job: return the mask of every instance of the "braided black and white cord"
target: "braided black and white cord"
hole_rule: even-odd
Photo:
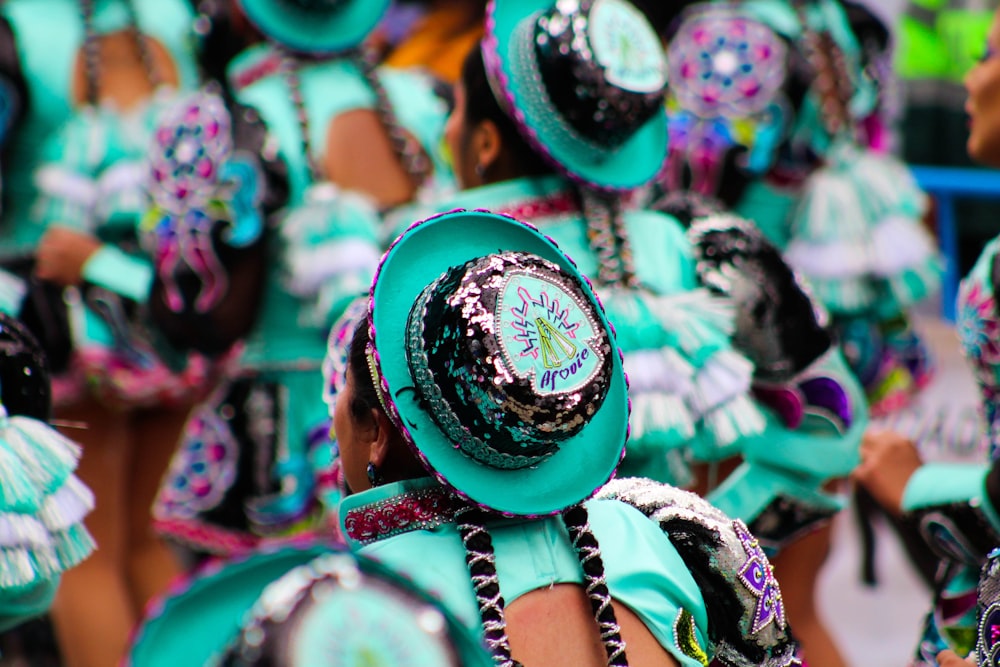
[[[358,68],[375,95],[376,101],[375,111],[388,136],[392,149],[400,164],[406,172],[415,188],[422,186],[431,175],[432,167],[428,157],[419,144],[405,130],[399,121],[387,92],[381,82],[373,56],[359,52],[355,59]]]
[[[606,204],[599,195],[589,190],[581,188],[579,192],[582,205],[582,211],[586,224],[586,230],[588,242],[591,249],[598,261],[597,280],[601,285],[613,286],[622,282],[622,267],[616,252],[617,246],[615,235],[613,231],[610,212]]]
[[[85,98],[88,105],[95,106],[99,103],[99,84],[101,56],[99,37],[94,24],[94,0],[80,0],[80,5],[84,31],[84,41],[83,46],[85,85],[86,85]]]
[[[459,513],[456,517],[457,524],[466,552],[466,561],[474,588],[483,628],[485,643],[498,667],[520,667],[519,663],[512,659],[510,645],[506,630],[506,624],[504,610],[505,603],[500,591],[492,540],[488,532],[482,525],[475,510],[469,508]]]
[[[622,202],[618,196],[608,201],[612,230],[614,235],[622,273],[621,281],[626,286],[633,289],[640,287],[635,267],[633,251],[626,226]]]
[[[135,43],[142,64],[151,87],[155,89],[163,82],[158,70],[155,58],[150,46],[148,37],[143,33],[139,24],[138,15],[135,6],[135,0],[126,0],[125,4],[128,13],[129,29]]]
[[[80,0],[80,5],[84,31],[83,56],[84,54],[85,98],[88,105],[97,106],[100,102],[100,93],[101,51],[100,35],[96,29],[94,15],[95,11],[94,4],[95,0]],[[149,48],[147,40],[140,28],[136,11],[132,0],[127,0],[126,7],[128,12],[129,32],[135,42],[143,67],[151,86],[155,89],[161,82],[153,55]]]
[[[598,625],[608,659],[608,665],[614,667],[627,667],[626,645],[621,636],[621,631],[616,618],[611,596],[608,588],[598,542],[592,533],[586,508],[582,505],[577,505],[564,511],[562,516],[584,573],[587,593],[595,619]]]
[[[274,46],[282,53],[282,71],[290,92],[290,96],[296,115],[296,120],[298,124],[302,153],[307,165],[311,181],[315,183],[323,181],[323,173],[312,152],[312,144],[310,132],[311,126],[302,88],[302,83],[300,73],[300,64],[297,58],[291,53],[277,45]]]
[[[636,275],[631,246],[625,225],[620,199],[616,196],[581,188],[579,193],[582,203],[583,214],[587,227],[587,236],[590,247],[598,259],[598,282],[604,285],[637,287],[639,283]]]

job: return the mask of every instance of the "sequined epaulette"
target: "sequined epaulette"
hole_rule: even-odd
[[[598,493],[598,498],[615,499],[633,506],[659,525],[688,567],[702,592],[709,618],[709,654],[718,664],[730,667],[782,667],[798,664],[797,647],[789,629],[779,587],[767,558],[757,540],[740,520],[733,520],[698,496],[671,486],[644,479],[618,479],[608,484]]]

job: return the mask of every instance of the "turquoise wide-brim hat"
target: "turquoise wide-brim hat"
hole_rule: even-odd
[[[528,25],[534,23],[539,14],[552,8],[556,0],[491,0],[487,12],[486,33],[482,45],[487,74],[502,107],[506,109],[530,144],[569,178],[586,186],[607,191],[627,191],[643,186],[659,174],[667,157],[668,129],[665,107],[642,125],[625,143],[613,150],[601,150],[570,137],[569,126],[559,113],[544,87],[535,59],[525,55],[532,44],[526,37]],[[639,24],[634,13],[640,12],[624,0],[596,0],[594,7],[603,2],[620,6],[604,14],[615,16],[606,23],[640,29],[644,45],[651,39],[656,42],[655,49],[661,49],[658,38],[648,23]],[[606,50],[605,59],[611,61],[617,56],[613,50]],[[638,34],[629,37],[633,44],[638,42]],[[607,62],[606,66],[614,67],[614,62]]]
[[[173,667],[179,665],[201,666],[224,650],[228,644],[237,638],[242,620],[268,585],[296,567],[303,565],[330,551],[330,547],[314,545],[300,548],[286,548],[258,553],[238,561],[212,563],[174,586],[166,594],[149,605],[145,617],[136,632],[128,655],[122,667]]]
[[[391,0],[237,0],[249,20],[266,36],[295,52],[314,54],[334,53],[349,50],[359,46],[377,25],[389,6]]]
[[[222,664],[246,667],[306,667],[380,665],[455,667],[490,667],[494,663],[477,632],[472,631],[457,620],[440,602],[414,585],[412,581],[371,559],[347,552],[331,552],[293,570],[269,585],[244,619],[239,638],[231,647]]]
[[[573,263],[552,241],[529,225],[507,217],[483,211],[456,211],[412,225],[387,251],[373,284],[369,318],[374,350],[369,351],[376,381],[381,385],[384,406],[424,465],[442,482],[481,508],[511,516],[539,516],[555,514],[588,498],[612,477],[624,453],[628,430],[629,407],[626,378],[614,334],[592,289]],[[598,376],[606,392],[593,414],[579,418],[583,426],[531,465],[512,469],[485,464],[443,431],[422,397],[429,393],[418,385],[408,354],[409,323],[428,287],[453,270],[474,260],[503,253],[525,253],[558,266],[558,273],[581,287],[576,298],[550,283],[528,281],[503,296],[544,296],[543,302],[553,307],[550,323],[538,328],[549,343],[548,351],[557,355],[560,343],[582,351],[587,334],[580,333],[571,343],[558,333],[581,325],[609,344],[600,369],[586,368],[592,378]],[[500,340],[516,325],[504,320],[511,308],[490,305],[499,335],[494,337],[504,355],[523,350],[523,334],[511,335],[512,341]],[[493,400],[493,382],[510,399],[509,382],[474,376],[465,389]],[[537,378],[542,364],[521,354],[523,366],[506,361],[504,374]],[[520,321],[523,326],[547,317],[544,308],[529,313]],[[575,397],[576,387],[557,387]],[[490,436],[481,431],[470,434],[487,440]],[[580,351],[575,358],[589,359]],[[463,331],[455,333],[458,338],[468,335]],[[583,305],[570,306],[574,298]]]

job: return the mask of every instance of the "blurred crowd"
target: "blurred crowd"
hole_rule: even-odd
[[[816,582],[831,549],[831,521],[851,502],[889,520],[934,596],[912,665],[1000,664],[1000,466],[1000,323],[995,202],[958,202],[960,248],[946,258],[936,237],[935,206],[909,165],[1000,167],[1000,21],[990,0],[912,0],[894,11],[853,0],[2,0],[0,14],[0,626],[0,665],[683,665],[844,667],[846,661],[817,609]],[[982,397],[974,461],[925,463],[913,438],[870,425],[913,404],[938,371],[918,315],[958,297],[957,335]],[[948,261],[966,275],[958,294],[939,294]]]

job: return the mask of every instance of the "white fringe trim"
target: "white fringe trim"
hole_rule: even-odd
[[[794,239],[789,244],[785,252],[786,261],[794,268],[814,281],[823,280],[843,280],[871,274],[873,264],[871,247],[866,244],[860,244],[854,241],[814,242],[803,239]]]
[[[643,439],[653,434],[677,433],[678,437],[678,446],[695,435],[695,420],[682,397],[675,394],[659,392],[646,392],[632,395],[632,410],[630,420],[631,430],[629,448],[641,443]]]
[[[98,184],[94,179],[57,166],[47,166],[39,169],[36,173],[35,181],[39,191],[46,196],[65,200],[88,209],[95,205],[100,195]]]
[[[674,350],[669,347],[657,350],[645,350],[624,353],[624,366],[629,379],[630,393],[657,392],[680,395],[686,395],[693,391],[695,368]]]
[[[51,543],[49,533],[38,519],[31,515],[12,513],[0,513],[0,547],[6,548],[17,547],[46,548]]]
[[[330,279],[345,274],[365,271],[371,273],[378,264],[381,254],[373,243],[357,239],[347,239],[342,241],[326,243],[317,247],[297,249],[288,252],[288,271],[286,285],[290,292],[298,296],[312,296],[318,293],[324,283]]]
[[[690,395],[690,401],[695,412],[700,416],[706,415],[749,394],[751,387],[754,369],[753,363],[735,351],[723,351],[713,356],[700,370],[696,376],[694,390]]]
[[[875,274],[884,277],[891,277],[907,270],[919,267],[931,260],[936,254],[935,244],[929,233],[922,227],[918,221],[900,216],[893,216],[883,220],[875,226],[872,232],[873,259],[872,268]]]
[[[93,510],[95,503],[94,494],[75,475],[71,475],[62,486],[53,494],[47,497],[37,517],[49,532],[55,532],[64,531],[79,523]]]

